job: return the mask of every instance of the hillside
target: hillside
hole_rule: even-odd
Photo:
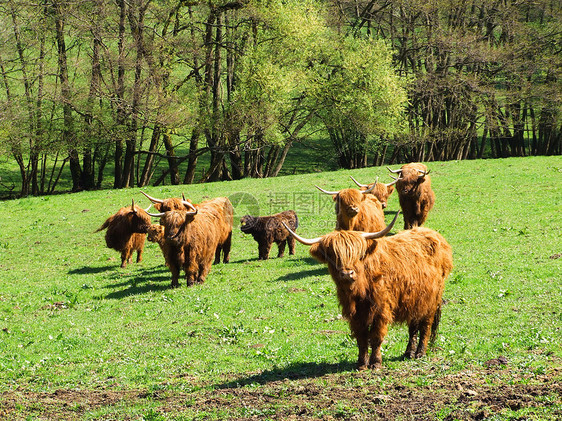
[[[214,265],[205,283],[188,289],[180,277],[180,289],[170,289],[170,276],[156,244],[147,243],[143,262],[120,269],[119,253],[106,248],[102,233],[93,233],[105,219],[132,200],[144,207],[149,205],[139,189],[110,190],[12,200],[0,203],[3,217],[0,235],[0,329],[0,417],[15,419],[205,419],[296,418],[312,419],[429,418],[440,419],[503,418],[555,419],[562,416],[561,386],[562,258],[562,161],[560,156],[429,163],[436,203],[425,226],[439,231],[452,245],[455,267],[447,282],[440,335],[426,358],[414,361],[401,361],[408,337],[405,326],[392,326],[383,346],[383,370],[356,373],[357,348],[337,305],[334,286],[325,266],[313,261],[304,245],[297,244],[296,255],[277,259],[274,245],[268,261],[257,261],[257,243],[240,232],[238,218],[249,212],[264,215],[291,208],[300,216],[299,234],[313,238],[334,229],[333,200],[315,189],[314,184],[332,190],[354,187],[349,175],[365,183],[373,180],[390,181],[386,168],[373,168],[174,187],[148,188],[144,191],[156,198],[185,195],[196,203],[209,197],[228,196],[236,207],[231,263]],[[398,208],[397,194],[392,194],[385,214],[388,223]],[[393,232],[402,230],[401,217]]]

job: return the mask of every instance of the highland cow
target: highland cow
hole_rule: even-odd
[[[336,220],[336,229],[346,230],[363,231],[369,232],[382,230],[385,226],[384,215],[380,201],[370,193],[373,188],[363,191],[356,189],[345,189],[338,191],[328,191],[316,186],[321,192],[332,195],[335,202]]]
[[[174,210],[149,215],[153,217],[160,217],[160,223],[164,228],[164,242],[162,249],[167,264],[172,274],[172,287],[179,287],[179,275],[182,267],[185,273],[187,286],[197,283],[203,283],[211,268],[214,258],[218,253],[220,240],[227,249],[225,257],[229,258],[231,231],[227,237],[222,231],[225,213],[225,208],[231,207],[230,203],[227,198],[217,198],[200,204],[196,207],[188,202],[183,200],[183,204],[188,208],[190,207],[194,210]]]
[[[337,230],[315,239],[305,239],[292,232],[298,241],[310,246],[310,254],[320,262],[326,263],[337,290],[337,294],[343,317],[348,320],[353,335],[356,339],[359,352],[357,365],[359,369],[378,368],[382,365],[381,345],[391,323],[407,323],[409,330],[409,340],[403,358],[419,358],[425,356],[428,340],[434,341],[439,324],[445,280],[452,269],[452,251],[445,239],[435,231],[421,227],[401,232],[393,236],[383,237],[389,232],[397,218],[398,212],[392,223],[379,233],[369,233]],[[369,359],[369,344],[372,351]]]
[[[146,193],[142,192],[153,204],[156,209],[162,213],[174,210],[181,210],[200,209],[205,208],[206,210],[215,214],[218,225],[219,223],[218,232],[219,238],[217,248],[215,252],[215,257],[214,264],[220,263],[221,252],[223,256],[223,263],[229,263],[230,255],[233,221],[233,207],[229,199],[225,197],[205,201],[198,204],[193,204],[184,198],[176,198],[158,199],[150,196]]]
[[[384,210],[387,207],[388,199],[394,190],[394,184],[398,181],[396,180],[387,184],[379,183],[377,178],[374,183],[370,184],[362,184],[357,181],[353,176],[349,176],[357,185],[362,190],[368,190],[379,200]]]
[[[275,242],[278,247],[278,257],[283,257],[286,244],[288,245],[290,255],[294,255],[295,240],[283,226],[282,221],[294,231],[298,226],[298,218],[296,214],[293,210],[288,210],[274,215],[258,217],[247,215],[241,218],[241,231],[246,234],[251,234],[258,243],[258,252],[260,260],[267,260],[273,243]]]
[[[396,188],[398,192],[399,202],[403,213],[404,221],[404,229],[410,229],[418,226],[422,226],[426,220],[429,212],[433,207],[435,200],[435,195],[431,187],[431,180],[428,174],[430,172],[424,164],[418,163],[404,164],[399,170],[392,170],[388,168],[389,171],[398,174],[396,181]]]
[[[137,263],[142,261],[142,255],[147,231],[151,223],[150,218],[145,210],[135,205],[133,200],[131,207],[124,207],[105,221],[102,226],[94,232],[98,232],[107,228],[105,239],[107,247],[117,250],[121,253],[121,267],[125,268],[127,264],[132,262],[132,255],[135,250],[137,253]]]

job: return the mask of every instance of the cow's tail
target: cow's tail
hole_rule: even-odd
[[[443,303],[444,302],[441,302],[435,313],[431,329],[430,342],[432,344],[434,343],[438,333],[438,331],[441,315],[441,311]]]
[[[297,229],[299,224],[299,220],[297,215],[295,212],[295,229],[294,227],[295,231]]]
[[[104,230],[102,229],[106,229],[109,225],[110,219],[108,218],[101,227],[94,231],[94,232],[98,232]]]

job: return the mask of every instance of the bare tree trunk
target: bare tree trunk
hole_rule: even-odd
[[[65,11],[60,0],[53,0],[56,35],[56,39],[58,50],[58,57],[59,75],[61,87],[61,99],[63,103],[63,128],[62,139],[64,144],[68,145],[69,149],[69,161],[72,179],[72,191],[78,191],[82,189],[81,181],[82,175],[79,159],[76,135],[74,131],[74,125],[72,113],[70,83],[68,73],[66,45],[65,40]]]

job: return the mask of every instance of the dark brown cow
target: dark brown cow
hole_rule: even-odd
[[[348,320],[359,349],[358,369],[377,368],[382,365],[381,345],[386,334],[390,323],[407,323],[409,328],[409,341],[404,355],[405,359],[425,356],[428,340],[435,338],[440,318],[443,292],[446,279],[452,268],[452,251],[445,239],[435,231],[422,227],[404,231],[393,236],[385,237],[396,220],[398,212],[392,223],[379,233],[367,233],[337,230],[315,239],[305,239],[293,233],[296,239],[302,243],[311,246],[310,253],[315,259],[326,264],[336,286],[338,299],[342,309],[342,315]],[[369,344],[373,351],[369,359]],[[420,339],[416,347],[418,333]]]
[[[190,211],[194,209],[199,209],[203,207],[216,214],[219,225],[219,240],[215,255],[214,263],[220,263],[221,251],[223,255],[223,263],[229,263],[230,255],[233,221],[233,207],[228,198],[224,197],[202,202],[198,204],[193,204],[184,198],[176,198],[158,199],[150,196],[142,192],[153,204],[157,210],[162,213],[174,210],[183,210]]]
[[[344,189],[339,191],[328,191],[316,186],[321,192],[332,195],[335,204],[335,208],[337,216],[336,229],[362,231],[379,231],[385,227],[384,215],[380,201],[369,193],[373,190]]]
[[[146,211],[135,205],[133,201],[131,206],[122,208],[116,213],[107,219],[100,228],[94,232],[98,232],[107,228],[105,239],[107,247],[117,250],[121,253],[121,267],[125,268],[127,264],[132,262],[132,255],[135,250],[137,253],[137,263],[141,261],[146,235],[148,228],[151,224],[150,218]]]
[[[182,210],[174,210],[149,215],[155,217],[160,217],[160,223],[164,228],[164,242],[162,249],[166,262],[172,274],[172,287],[179,287],[179,274],[182,267],[185,273],[187,286],[197,283],[203,283],[211,268],[215,256],[219,251],[219,242],[222,241],[225,248],[225,257],[229,258],[231,231],[226,240],[223,229],[225,210],[232,207],[229,200],[223,197],[210,200],[194,206],[185,201],[182,203],[187,207],[191,206],[194,210],[190,211]]]
[[[359,186],[361,190],[369,190],[381,203],[383,209],[387,208],[388,199],[394,190],[394,184],[398,181],[396,180],[387,184],[379,183],[377,178],[374,183],[368,184],[361,184],[352,176],[349,177]]]
[[[399,170],[387,169],[390,171],[399,175],[396,181],[396,187],[399,197],[399,201],[404,217],[404,229],[408,229],[423,225],[427,218],[429,212],[434,205],[435,199],[435,195],[431,187],[431,180],[428,174],[430,172],[424,164],[418,163],[404,164]]]
[[[296,214],[293,210],[288,210],[274,215],[258,217],[247,215],[241,218],[241,231],[246,234],[251,234],[258,243],[259,260],[267,260],[273,241],[278,245],[278,257],[283,257],[286,243],[288,243],[289,251],[289,255],[294,255],[295,240],[283,226],[282,222],[288,225],[291,229],[295,230],[298,226],[298,218]]]

